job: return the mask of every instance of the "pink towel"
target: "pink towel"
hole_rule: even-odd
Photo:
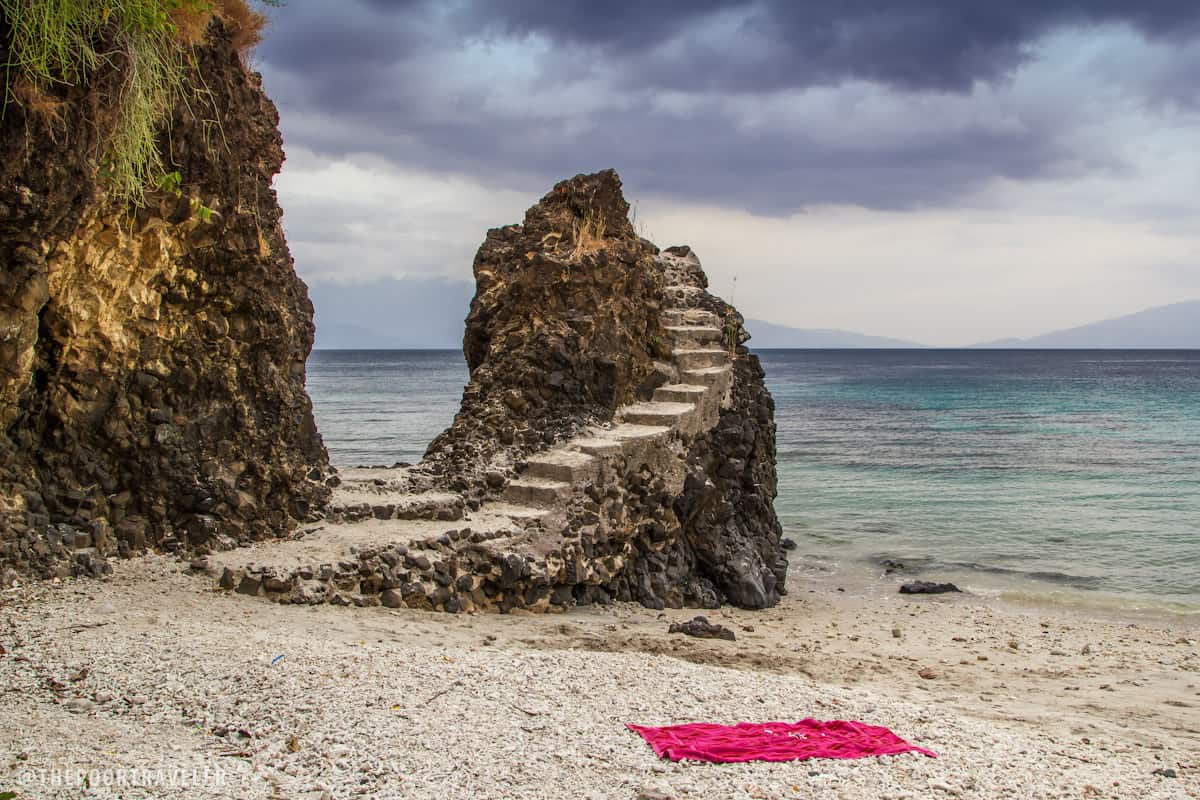
[[[627,724],[627,728],[641,735],[658,756],[677,761],[685,759],[721,763],[757,760],[777,762],[815,758],[847,759],[915,752],[936,758],[932,751],[909,744],[886,728],[853,721],[823,721],[805,719],[793,724],[780,722],[758,723],[740,723],[732,726],[704,723],[652,727]]]

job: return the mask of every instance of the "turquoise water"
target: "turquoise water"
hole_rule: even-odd
[[[1015,586],[1047,596],[1200,610],[1200,352],[1065,351],[790,351],[760,352],[777,408],[780,493],[776,506],[787,535],[798,543],[797,556],[878,570],[885,559],[904,563],[906,574],[951,578],[977,588],[1009,591]],[[335,464],[416,462],[430,439],[450,422],[468,376],[460,354],[448,351],[322,352],[309,359],[309,384],[319,425]]]
[[[1189,606],[1200,604],[1200,353],[1112,351],[766,351],[761,355],[777,405],[780,494],[776,508],[787,529],[806,552],[850,554],[871,564],[890,559],[929,573],[965,575],[964,579],[1002,587],[1005,578],[1031,579],[1047,591],[1073,591],[1146,598]]]

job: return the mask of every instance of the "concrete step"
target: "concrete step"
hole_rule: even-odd
[[[678,349],[673,351],[673,359],[682,371],[689,371],[712,367],[728,366],[729,356],[726,351],[718,348],[704,348],[702,349]]]
[[[659,451],[672,437],[676,429],[667,425],[646,425],[627,422],[623,422],[610,429],[602,430],[596,433],[597,438],[608,439],[619,444],[621,458],[636,461],[649,460],[655,458]]]
[[[713,326],[691,325],[669,325],[664,328],[675,347],[686,349],[696,349],[708,346],[720,346],[722,339],[722,332],[720,328]]]
[[[708,386],[701,384],[667,384],[656,389],[652,399],[657,402],[686,403],[697,405],[708,391]]]
[[[688,416],[694,413],[695,405],[689,402],[646,402],[634,404],[620,409],[620,416],[623,421],[639,425],[663,426],[675,428],[682,427],[686,424]]]
[[[438,520],[449,521],[462,519],[464,511],[464,499],[458,494],[431,492],[407,494],[372,492],[359,490],[354,487],[339,487],[331,500],[328,510],[330,516],[350,521],[372,518],[383,520]]]
[[[574,483],[595,479],[599,471],[599,461],[594,457],[586,453],[564,449],[559,449],[535,455],[528,459],[524,477],[537,478]]]
[[[686,383],[704,386],[708,389],[697,406],[698,413],[697,418],[701,427],[706,429],[715,424],[722,408],[728,407],[733,381],[733,372],[732,365],[728,363],[722,366],[709,367],[681,372],[681,380]]]
[[[681,376],[690,384],[697,384],[711,387],[724,381],[731,373],[731,367],[727,364],[723,366],[709,367],[682,371]]]
[[[618,438],[610,437],[590,436],[577,438],[568,442],[567,446],[576,449],[582,453],[600,458],[619,455],[622,451],[621,442]]]
[[[722,321],[715,313],[701,309],[685,308],[668,308],[663,310],[661,318],[665,326],[690,326],[695,325],[709,327],[722,328]]]
[[[491,537],[513,528],[514,520],[504,513],[505,505],[497,503],[489,503],[473,515],[468,523],[415,520],[403,521],[368,519],[351,523],[324,523],[305,528],[287,540],[272,539],[242,547],[210,554],[207,560],[219,576],[225,566],[236,570],[256,566],[267,566],[286,573],[302,567],[353,559],[356,550],[400,544],[414,550],[421,549],[425,541],[436,540],[451,529],[458,530],[468,527],[475,533]],[[549,511],[520,507],[532,519],[534,514],[545,516]]]
[[[572,441],[572,446],[578,447],[584,452],[602,457],[627,456],[647,448],[657,447],[671,436],[672,428],[665,425],[644,425],[626,422],[622,422],[611,428],[596,428],[591,430],[589,434]]]
[[[505,517],[522,526],[527,523],[546,520],[552,515],[552,511],[548,508],[501,502],[490,502],[483,507],[489,515]]]
[[[599,432],[602,439],[606,433],[611,438],[622,442],[654,440],[669,435],[671,429],[667,426],[653,425],[644,425],[633,423],[624,423],[607,430]]]
[[[519,478],[509,482],[505,490],[504,499],[512,504],[548,507],[555,506],[563,502],[571,493],[572,485],[566,482],[539,478]]]

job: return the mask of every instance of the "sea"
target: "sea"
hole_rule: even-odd
[[[791,570],[802,576],[894,591],[897,579],[950,580],[967,590],[1020,602],[1182,614],[1200,620],[1200,351],[860,350],[759,350],[776,406],[779,490],[776,506],[786,536],[795,542]],[[469,375],[460,351],[337,351],[315,351],[308,361],[308,384],[317,422],[335,466],[417,462],[431,439],[451,422]]]

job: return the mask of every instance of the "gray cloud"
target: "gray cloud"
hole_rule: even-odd
[[[282,108],[285,138],[327,157],[369,152],[401,165],[470,175],[484,182],[538,191],[555,179],[581,171],[616,165],[634,191],[782,215],[813,204],[843,203],[898,209],[954,203],[991,179],[1028,180],[1123,168],[1120,143],[1089,135],[1083,146],[1075,133],[1103,125],[1084,75],[1069,76],[1058,85],[1060,104],[1027,101],[1013,77],[1038,62],[1045,37],[1064,30],[1133,30],[1145,46],[1192,52],[1200,23],[1200,6],[1193,2],[1038,0],[993,3],[935,0],[810,2],[723,0],[461,3],[344,1],[333,16],[324,4],[294,0],[279,12],[259,55],[270,89]],[[1194,71],[1181,64],[1148,64],[1137,74],[1109,74],[1103,92],[1122,86],[1138,94],[1130,103],[1163,98],[1185,104],[1195,97]]]
[[[1057,27],[1126,23],[1147,36],[1179,40],[1194,36],[1200,23],[1200,6],[1185,0],[1165,0],[1131,3],[1120,0],[1018,0],[1000,3],[969,0],[789,0],[639,3],[633,0],[612,3],[520,1],[472,6],[474,26],[508,35],[541,35],[563,44],[602,47],[622,56],[633,56],[633,73],[659,87],[724,87],[745,90],[822,85],[849,79],[869,80],[903,89],[967,91],[975,81],[994,81],[1028,57],[1026,44]],[[726,15],[725,38],[706,41],[694,32]],[[644,55],[646,51],[673,38],[693,45],[667,56]]]

